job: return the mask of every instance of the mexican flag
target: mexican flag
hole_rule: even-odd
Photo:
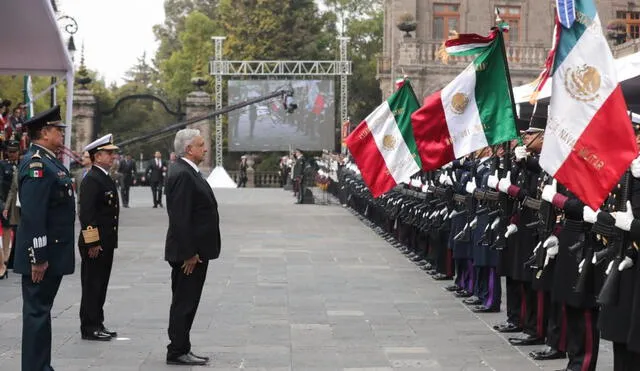
[[[458,39],[446,41],[447,53],[454,55],[468,55],[472,53],[481,53],[469,66],[442,90],[425,98],[423,106],[412,115],[412,126],[423,169],[428,171],[437,169],[449,162],[485,147],[518,138],[507,76],[507,68],[503,55],[503,40],[497,28],[487,37],[475,35],[461,35]]]
[[[361,173],[363,180],[375,198],[390,190],[398,184],[409,181],[411,176],[420,170],[421,165],[411,123],[411,114],[418,109],[419,103],[408,80],[362,122],[358,126],[346,139],[346,143]]]
[[[548,122],[540,159],[541,167],[566,187],[592,209],[598,209],[633,160],[638,156],[638,150],[626,103],[616,75],[613,57],[601,26],[593,0],[571,0],[565,5],[557,22],[561,23],[559,34],[551,65],[552,87]],[[576,15],[572,16],[572,7]]]

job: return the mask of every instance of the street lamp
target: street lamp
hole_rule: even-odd
[[[73,36],[78,30],[78,24],[76,20],[72,17],[67,15],[63,15],[59,17],[58,16],[57,21],[63,24],[63,29],[69,36],[67,44],[67,49],[71,57],[72,64],[74,61],[74,57],[76,50],[75,44]],[[57,90],[56,85],[57,81],[57,77],[53,76],[51,79],[51,85],[50,106],[52,107],[56,105],[57,98],[56,95]],[[56,3],[52,2],[53,6]],[[53,8],[57,11],[56,7]]]

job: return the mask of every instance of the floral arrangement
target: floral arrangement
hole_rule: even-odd
[[[321,170],[319,170],[315,178],[315,183],[318,188],[323,191],[327,191],[328,188],[331,181],[331,180],[325,172]]]

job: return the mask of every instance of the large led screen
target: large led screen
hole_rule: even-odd
[[[333,80],[230,80],[228,84],[229,104],[234,104],[264,96],[291,85],[298,108],[292,113],[287,113],[282,98],[270,99],[229,113],[228,147],[230,151],[288,151],[291,147],[317,151],[324,149],[332,150],[335,145],[335,105]]]

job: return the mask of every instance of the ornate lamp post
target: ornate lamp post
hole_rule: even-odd
[[[67,48],[71,57],[73,63],[76,50],[76,48],[73,36],[78,30],[78,24],[76,20],[72,17],[67,15],[62,15],[56,19],[63,25],[62,29],[70,36],[67,43]],[[57,77],[53,76],[51,79],[51,95],[50,106],[52,107],[56,105],[57,98],[56,94],[57,90],[56,85],[57,81]],[[58,11],[57,10],[54,6],[54,10]]]

